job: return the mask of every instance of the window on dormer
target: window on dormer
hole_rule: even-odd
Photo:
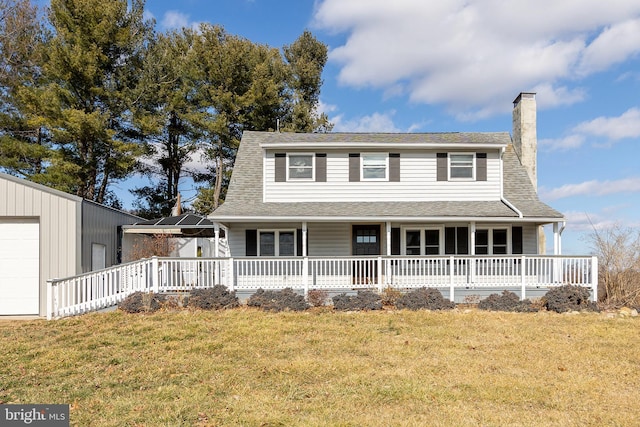
[[[437,181],[487,181],[487,153],[436,153],[436,177]]]
[[[450,179],[473,179],[474,175],[474,154],[450,154],[449,158],[450,162],[450,170],[449,175]]]
[[[362,180],[388,180],[387,171],[387,153],[373,153],[371,154],[362,154],[362,165],[361,174]]]
[[[291,180],[313,180],[313,154],[289,154],[288,157],[288,178]]]

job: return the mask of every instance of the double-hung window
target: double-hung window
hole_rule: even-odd
[[[474,179],[474,154],[450,154],[449,156],[450,164],[449,162],[450,169],[449,173],[450,179]]]
[[[258,256],[294,256],[296,252],[295,244],[296,240],[294,230],[280,230],[266,231],[258,231],[259,245]]]
[[[436,177],[437,181],[487,181],[487,170],[488,166],[487,157],[487,153],[463,153],[456,152],[452,153],[436,153]]]
[[[377,180],[384,181],[388,180],[388,157],[386,153],[368,153],[362,154],[361,171],[361,180]]]
[[[288,154],[288,180],[313,180],[314,176],[314,170],[313,166],[314,162],[314,154]]]

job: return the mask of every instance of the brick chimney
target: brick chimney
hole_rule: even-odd
[[[535,93],[521,92],[514,101],[513,118],[513,142],[515,150],[520,159],[521,163],[525,168],[535,189],[537,190],[537,166],[536,162],[537,154],[536,108],[536,104]]]

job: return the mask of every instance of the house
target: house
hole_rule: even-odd
[[[120,235],[119,228],[124,224],[130,224],[140,220],[140,218],[51,188],[5,174],[0,172],[0,315],[46,315],[47,280],[77,275],[86,272],[105,268],[119,263]]]
[[[584,278],[592,274],[591,267],[553,264],[551,259],[531,258],[544,254],[546,244],[542,225],[552,225],[554,255],[561,255],[561,233],[564,227],[565,216],[540,201],[537,194],[536,147],[536,101],[534,93],[520,93],[513,103],[513,138],[508,132],[395,134],[385,133],[314,133],[244,132],[239,148],[225,203],[209,216],[211,220],[226,227],[230,257],[250,259],[234,267],[233,280],[237,288],[281,288],[290,284],[307,289],[333,287],[342,289],[360,286],[392,286],[402,288],[422,286],[448,287],[451,300],[456,285],[472,289],[478,286],[518,287],[524,299],[525,283],[558,283],[577,270]],[[304,259],[303,263],[291,263],[296,257]]]
[[[536,94],[522,92],[513,103],[513,137],[508,133],[427,133],[423,134],[339,133],[312,134],[247,131],[243,133],[225,203],[206,219],[187,214],[124,226],[126,239],[161,233],[175,240],[179,246],[170,257],[151,257],[75,277],[51,281],[48,290],[47,318],[75,315],[115,305],[134,292],[180,292],[223,285],[246,296],[260,289],[281,289],[289,287],[305,293],[313,289],[340,292],[391,287],[402,290],[423,287],[438,288],[449,300],[460,302],[508,289],[518,293],[521,298],[540,296],[551,287],[569,284],[590,288],[594,301],[597,297],[597,258],[592,256],[561,256],[561,234],[564,227],[564,216],[538,199],[536,188]],[[553,255],[544,255],[545,242],[541,227],[550,224],[553,230]],[[122,242],[128,251],[131,243]]]
[[[225,203],[209,216],[211,220],[228,225],[231,256],[296,256],[421,255],[475,255],[542,254],[539,226],[554,224],[556,235],[554,253],[560,254],[559,227],[565,220],[562,214],[540,201],[536,191],[536,103],[534,93],[522,93],[515,99],[513,141],[509,133],[427,133],[423,134],[349,133],[302,134],[247,131],[243,135]]]

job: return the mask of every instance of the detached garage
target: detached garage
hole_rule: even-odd
[[[68,277],[119,263],[119,252],[121,244],[120,226],[141,221],[138,217],[85,200],[75,196],[5,174],[0,172],[0,315],[46,315],[46,288],[48,279]]]

